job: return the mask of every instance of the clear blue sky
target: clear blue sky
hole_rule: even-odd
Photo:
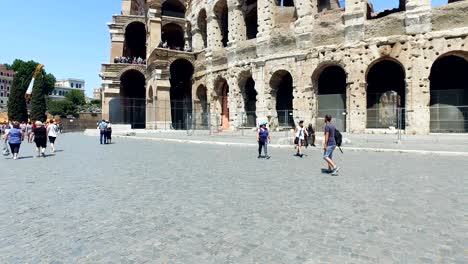
[[[0,63],[12,63],[15,58],[26,60],[34,60],[45,65],[47,71],[55,75],[58,79],[67,78],[80,78],[86,81],[87,94],[91,97],[93,88],[100,87],[101,80],[98,75],[100,71],[100,64],[109,61],[110,49],[110,36],[106,23],[112,21],[112,14],[120,14],[121,0],[16,0],[12,1],[0,0],[0,33]],[[397,6],[398,0],[372,0],[376,11]],[[434,7],[443,4],[448,0],[432,0]]]

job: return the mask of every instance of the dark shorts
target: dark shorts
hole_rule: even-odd
[[[9,143],[12,154],[16,154],[19,153],[20,145],[22,144],[18,143],[20,144],[15,144]]]
[[[53,137],[49,136],[48,139],[49,137],[49,142],[52,144],[54,144],[56,139],[56,137]]]
[[[39,147],[43,148],[46,148],[47,144],[47,140],[45,138],[43,139],[35,139],[35,141],[36,147],[41,148]]]

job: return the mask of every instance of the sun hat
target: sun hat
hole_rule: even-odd
[[[266,121],[262,121],[261,123],[260,121],[260,126],[266,126],[267,124],[267,122]]]
[[[36,120],[35,125],[41,127],[39,126],[43,126],[43,123],[41,121],[37,121]]]

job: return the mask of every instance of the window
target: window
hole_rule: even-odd
[[[4,93],[2,91],[0,94],[0,97],[3,97],[4,95]]]
[[[8,92],[6,97],[9,97],[10,94]]]
[[[2,84],[0,87],[0,90],[3,90],[4,86]]]
[[[55,95],[57,95],[57,91],[55,89],[53,93]]]
[[[3,104],[3,100],[1,100],[0,103]]]
[[[74,88],[74,83],[71,83],[71,88]]]
[[[3,76],[3,72],[0,72],[0,76]]]
[[[10,89],[9,85],[8,87],[7,85],[7,91],[11,90]]]

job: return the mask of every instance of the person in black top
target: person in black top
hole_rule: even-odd
[[[33,129],[33,133],[31,135],[31,141],[34,137],[34,141],[36,145],[37,155],[37,157],[41,157],[39,156],[45,157],[45,151],[47,143],[47,130],[44,126],[42,122],[38,121],[35,122],[36,127]]]
[[[315,130],[313,128],[312,124],[309,124],[307,130],[308,135],[307,140],[307,145],[309,145],[315,147]]]

